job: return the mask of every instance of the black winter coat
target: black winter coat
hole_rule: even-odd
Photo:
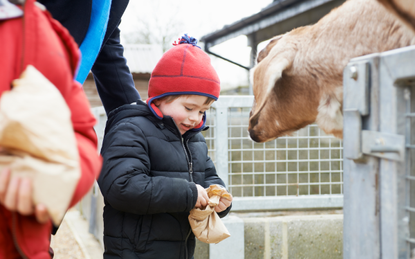
[[[104,215],[104,237],[105,249],[104,258],[122,258],[167,259],[192,258],[195,247],[195,238],[191,230],[188,220],[189,211],[194,208],[198,195],[195,183],[199,184],[206,188],[213,184],[225,185],[218,176],[213,163],[208,156],[208,149],[204,138],[200,132],[186,132],[182,137],[172,118],[166,115],[162,121],[155,117],[144,102],[138,100],[137,105],[124,105],[111,112],[106,127],[106,131],[101,152],[104,159],[103,167],[98,182],[105,200]],[[218,214],[222,217],[229,213],[230,208]]]

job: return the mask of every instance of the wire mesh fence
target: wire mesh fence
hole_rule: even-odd
[[[218,111],[216,106],[212,107],[208,113],[207,125],[211,128],[204,133],[209,149],[209,154],[214,162],[227,156],[227,175],[228,187],[234,197],[261,197],[292,196],[334,194],[343,194],[343,149],[341,140],[327,135],[314,124],[295,132],[290,136],[281,137],[275,140],[264,143],[255,143],[249,138],[247,129],[249,117],[250,107],[237,107],[234,100],[226,100],[235,97],[227,96],[221,98],[223,103],[231,104],[226,108],[226,123],[227,139],[219,139],[217,131],[222,129],[217,129],[217,117]],[[227,143],[227,154],[218,155],[216,142]]]

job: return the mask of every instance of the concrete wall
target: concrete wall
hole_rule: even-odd
[[[243,222],[243,244],[238,244],[240,241],[240,236],[235,236],[230,229],[231,237],[223,241],[228,243],[223,251],[224,257],[212,256],[212,249],[221,244],[215,245],[209,245],[198,241],[195,254],[195,259],[218,259],[222,258],[233,259],[243,258],[252,259],[266,259],[270,258],[275,259],[294,259],[298,258],[319,259],[341,259],[343,256],[343,214],[335,214],[333,215],[314,215],[292,216],[258,217],[240,218]],[[243,249],[243,255],[230,250],[242,245]],[[223,220],[227,226],[236,218],[231,215],[229,219],[225,218]]]

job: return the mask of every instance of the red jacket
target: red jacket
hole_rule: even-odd
[[[81,170],[81,176],[70,205],[74,205],[87,193],[98,176],[102,165],[102,160],[97,151],[97,138],[93,128],[96,121],[90,110],[89,104],[80,84],[73,79],[78,64],[79,56],[78,47],[66,29],[53,19],[50,14],[33,5],[34,0],[26,0],[23,17],[5,20],[0,20],[0,95],[5,91],[10,89],[12,80],[18,78],[27,65],[31,64],[53,83],[59,90],[66,101],[72,113],[71,117],[78,146]],[[17,213],[12,213],[0,204],[0,259],[7,258],[17,258],[24,257],[37,259],[50,258],[48,251],[50,243],[51,223],[39,224],[33,216],[23,216]]]

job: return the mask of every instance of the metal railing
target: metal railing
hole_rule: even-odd
[[[331,136],[327,136],[315,125],[311,125],[294,133],[293,136],[282,137],[266,143],[258,144],[250,140],[247,132],[249,113],[254,96],[221,96],[218,101],[213,104],[207,115],[207,124],[211,128],[203,133],[209,148],[209,155],[214,162],[218,173],[234,196],[233,211],[252,211],[290,209],[302,209],[341,208],[343,204],[343,153],[342,141]],[[100,141],[102,141],[106,118],[105,113],[102,107],[92,109],[98,121],[96,129]]]
[[[412,251],[412,258],[415,258],[415,191],[415,163],[414,165],[415,157],[415,106],[413,103],[411,106],[411,88],[407,87],[404,91],[404,98],[406,102],[406,108],[405,123],[406,128],[405,132],[406,144],[406,149],[407,149],[405,161],[406,161],[406,214],[408,221],[409,228],[408,229],[408,233],[406,234],[407,248],[408,251]]]
[[[400,258],[404,259],[415,258],[415,101],[415,68],[414,64],[415,56],[415,46],[410,46],[381,53],[377,53],[352,59],[344,70],[344,101],[343,105],[344,125],[348,125],[344,129],[344,187],[345,191],[344,200],[344,258]]]

